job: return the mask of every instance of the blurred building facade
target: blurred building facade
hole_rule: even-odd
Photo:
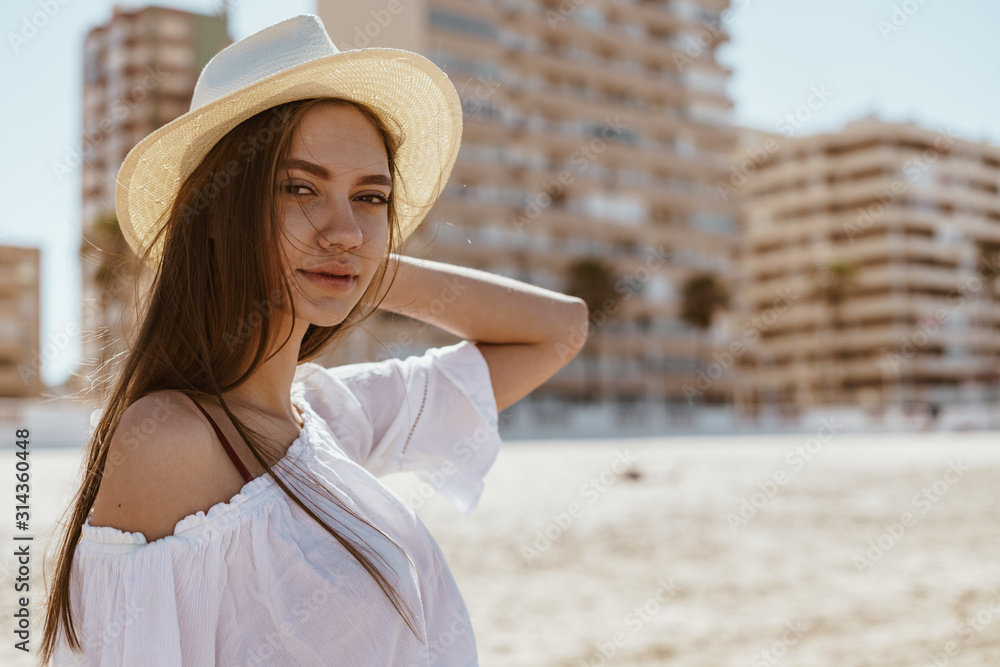
[[[44,385],[41,375],[42,353],[40,346],[40,253],[38,248],[0,245],[0,397],[36,397],[41,395]]]
[[[715,49],[728,38],[719,14],[729,6],[727,1],[616,2],[600,0],[577,4],[553,0],[421,0],[410,2],[318,0],[317,11],[340,50],[376,46],[404,48],[426,55],[447,73],[462,97],[465,124],[462,146],[446,191],[414,237],[406,253],[485,270],[563,292],[579,294],[607,271],[609,293],[590,293],[592,333],[584,351],[530,397],[562,403],[585,398],[688,406],[693,392],[698,400],[730,400],[733,368],[698,384],[696,349],[707,364],[716,352],[713,335],[701,335],[682,320],[682,284],[690,276],[705,272],[731,283],[737,270],[738,233],[733,202],[719,197],[714,184],[729,174],[729,158],[736,141],[725,84],[730,71],[715,60]],[[433,328],[382,316],[330,358],[331,363],[406,355],[458,340]]]
[[[996,279],[1000,266],[1000,147],[960,139],[945,131],[863,118],[836,132],[793,138],[748,131],[742,134],[740,155],[748,166],[746,182],[740,189],[743,201],[745,298],[754,316],[746,339],[750,348],[739,389],[749,407],[778,406],[800,410],[819,404],[851,405],[873,410],[996,399],[1000,345],[1000,304]]]
[[[82,205],[82,238],[81,248],[82,282],[83,374],[88,374],[122,349],[123,332],[134,325],[123,305],[131,297],[115,269],[123,258],[133,256],[118,228],[114,207],[115,179],[127,152],[146,135],[188,111],[197,77],[207,61],[230,42],[224,16],[203,15],[162,7],[124,8],[116,5],[110,21],[89,31],[84,42]],[[69,384],[74,391],[86,387],[85,378],[75,374]]]

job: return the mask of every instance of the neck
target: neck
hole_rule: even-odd
[[[291,401],[291,387],[297,366],[301,342],[309,326],[307,321],[297,319],[294,323],[291,336],[280,350],[270,349],[265,356],[266,360],[242,385],[222,394],[231,409],[241,409],[251,411],[278,422],[291,423],[301,426],[302,422]],[[286,339],[287,325],[281,331],[276,344]]]

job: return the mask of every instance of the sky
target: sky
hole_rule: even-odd
[[[1000,145],[1000,43],[1000,3],[989,0],[733,0],[723,22],[731,40],[718,49],[718,60],[734,71],[727,85],[737,124],[788,134],[788,114],[798,114],[793,129],[796,136],[837,130],[853,119],[872,114],[889,121],[912,122],[967,139]],[[6,0],[0,7],[0,89],[8,91],[0,108],[3,135],[0,168],[0,243],[39,247],[42,254],[41,370],[46,384],[62,384],[79,363],[80,275],[80,168],[63,175],[53,168],[79,147],[81,134],[82,46],[86,31],[109,20],[115,3],[110,0]],[[315,12],[314,0],[227,0],[232,38],[240,39],[290,16]],[[156,4],[209,14],[220,11],[222,0],[164,0]],[[121,2],[124,7],[142,6],[147,3]]]

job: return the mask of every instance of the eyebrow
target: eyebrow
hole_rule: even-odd
[[[298,159],[287,159],[283,164],[284,169],[296,169],[304,171],[324,180],[330,180],[332,177],[330,171],[323,166],[309,161]],[[393,185],[391,179],[383,174],[369,174],[359,178],[358,185],[369,185],[369,184],[391,186]]]

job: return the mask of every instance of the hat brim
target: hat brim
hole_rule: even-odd
[[[433,62],[418,54],[398,49],[374,48],[341,52],[306,62],[268,77],[186,113],[148,135],[126,155],[116,181],[115,207],[122,234],[136,254],[141,254],[156,233],[162,217],[172,207],[180,186],[218,141],[241,122],[262,111],[290,101],[327,96],[357,101],[370,107],[393,127],[400,126],[404,139],[394,160],[403,182],[394,184],[394,198],[404,239],[421,223],[446,183],[457,157],[462,135],[461,99],[450,80]],[[153,263],[162,258],[163,235],[148,256]]]

